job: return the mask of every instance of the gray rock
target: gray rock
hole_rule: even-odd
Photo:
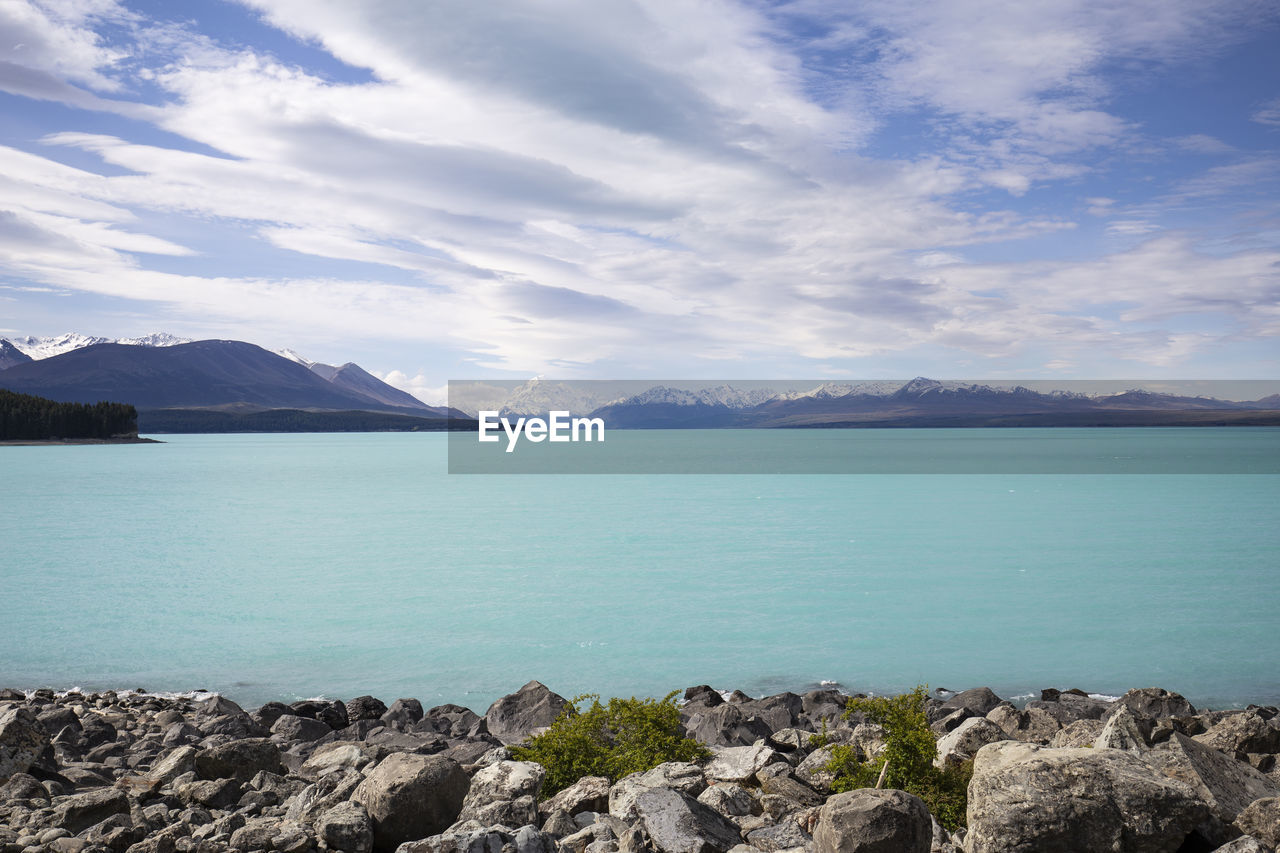
[[[346,728],[349,724],[345,704],[337,700],[304,700],[290,704],[291,709],[295,715],[320,721],[324,723],[334,730]]]
[[[195,760],[197,773],[204,779],[217,779],[230,778],[247,783],[260,771],[282,774],[284,770],[278,747],[270,739],[250,738],[232,741],[198,753]]]
[[[744,817],[760,811],[759,804],[747,789],[738,784],[726,782],[709,786],[696,798],[699,802],[711,808],[726,817]]]
[[[779,753],[770,747],[762,740],[751,746],[729,747],[714,748],[712,758],[703,768],[704,776],[710,780],[737,782],[745,782],[752,779],[759,770],[774,762],[785,761]]]
[[[1247,806],[1256,800],[1277,795],[1277,789],[1267,777],[1251,767],[1179,733],[1175,733],[1171,738],[1143,755],[1143,760],[1166,776],[1187,785],[1211,810],[1211,819],[1201,831],[1211,842],[1224,843],[1235,834],[1229,827]]]
[[[0,802],[41,800],[46,803],[51,799],[48,791],[38,780],[26,773],[14,773],[7,782],[0,786]]]
[[[332,733],[333,729],[326,723],[315,719],[293,715],[283,715],[269,729],[274,740],[290,742],[300,741],[305,742],[314,741]]]
[[[411,729],[424,718],[424,712],[421,704],[417,699],[407,698],[396,699],[379,720],[387,727],[403,731]]]
[[[502,800],[513,800],[522,796],[538,796],[546,771],[539,763],[523,761],[501,760],[477,771],[472,777],[460,820],[468,819],[465,815],[467,806]]]
[[[544,832],[556,838],[562,838],[573,834],[580,829],[569,814],[563,810],[555,810],[548,815],[542,826]]]
[[[812,837],[806,832],[793,820],[784,820],[770,826],[751,831],[746,835],[746,839],[751,846],[759,850],[768,851],[780,851],[804,847],[812,843]]]
[[[1178,849],[1209,816],[1208,806],[1188,786],[1158,774],[1134,752],[1110,749],[1057,749],[1008,741],[986,746],[976,755],[974,775],[969,787],[967,853],[998,853],[1033,850],[1049,853],[1076,853],[1083,850],[1122,850],[1128,853],[1165,853]]]
[[[1048,745],[1054,748],[1063,748],[1092,746],[1101,732],[1104,724],[1100,719],[1080,719],[1067,724],[1053,736]]]
[[[899,790],[862,789],[834,795],[819,809],[817,821],[813,831],[813,841],[815,853],[929,853],[932,840],[932,821],[927,808],[919,798]]]
[[[648,771],[630,774],[613,785],[609,793],[609,815],[624,820],[631,820],[636,816],[635,801],[640,794],[653,788],[667,788],[680,791],[692,797],[698,796],[706,787],[706,782],[702,769],[696,764],[684,762],[666,762]]]
[[[420,839],[440,833],[455,821],[469,788],[469,779],[457,763],[445,757],[398,753],[389,756],[378,765],[352,793],[351,800],[365,806],[373,822],[374,849],[380,853],[392,851],[402,842]]]
[[[1120,706],[1127,707],[1137,719],[1154,721],[1161,718],[1194,716],[1197,712],[1193,705],[1179,694],[1160,688],[1150,687],[1130,690],[1123,695],[1110,713],[1114,713]]]
[[[233,779],[216,779],[190,782],[178,785],[175,779],[176,793],[179,799],[188,804],[196,804],[213,809],[224,809],[238,801],[242,793],[240,783]]]
[[[795,773],[797,778],[821,793],[828,793],[836,775],[825,769],[833,757],[833,746],[825,746],[814,750],[797,767]]]
[[[1256,708],[1229,716],[1211,726],[1205,733],[1193,736],[1197,741],[1241,760],[1247,760],[1248,753],[1269,754],[1280,752],[1280,728],[1271,726]]]
[[[323,813],[315,822],[315,830],[317,839],[321,848],[346,853],[371,853],[373,842],[373,831],[372,822],[367,811],[362,804],[352,802],[346,802],[337,805]]]
[[[1264,845],[1255,838],[1246,835],[1238,838],[1226,844],[1216,848],[1212,853],[1273,853],[1274,849]]]
[[[1098,736],[1092,745],[1096,749],[1112,748],[1141,752],[1146,752],[1149,748],[1147,737],[1149,730],[1145,731],[1143,726],[1126,705],[1122,704],[1106,720]]]
[[[562,811],[571,816],[585,811],[600,812],[607,812],[609,795],[611,784],[607,777],[586,776],[539,804],[539,812],[549,816],[556,811]]]
[[[334,742],[318,747],[301,766],[299,774],[305,778],[314,779],[341,770],[358,770],[374,761],[374,752],[362,744],[355,742]]]
[[[1034,700],[1026,704],[1024,710],[1041,710],[1052,716],[1064,726],[1080,720],[1099,720],[1108,714],[1114,704],[1112,700],[1092,698],[1082,692],[1061,692],[1055,691],[1043,691],[1041,700]]]
[[[1003,700],[987,687],[979,687],[962,691],[950,697],[941,704],[940,708],[945,709],[945,713],[938,716],[945,716],[958,709],[965,708],[971,711],[976,715],[985,717],[990,711],[1000,704]]]
[[[387,706],[380,700],[375,697],[366,695],[355,698],[346,702],[344,707],[349,725],[360,720],[377,720],[388,711]]]
[[[665,788],[654,788],[640,794],[636,799],[635,806],[639,826],[646,832],[658,853],[724,853],[740,841],[739,827],[725,817],[681,791]]]
[[[129,813],[130,807],[128,798],[123,791],[112,788],[101,788],[58,799],[54,807],[53,822],[73,834],[77,834],[113,815]]]
[[[684,723],[686,736],[708,745],[741,746],[753,745],[757,740],[769,737],[773,731],[769,724],[760,718],[746,712],[739,704],[725,703],[692,715]]]
[[[513,839],[517,853],[557,853],[557,843],[555,838],[533,826],[523,826],[516,833]]]
[[[987,714],[986,718],[1001,728],[1010,739],[1047,745],[1062,727],[1062,723],[1049,712],[1036,708],[1020,710],[1006,704],[1001,704]]]
[[[459,822],[472,822],[485,826],[504,826],[513,828],[528,825],[536,825],[539,818],[536,799],[530,795],[524,795],[511,800],[489,801],[470,806],[464,806]]]
[[[938,739],[936,747],[937,751],[933,764],[940,769],[950,766],[957,766],[971,759],[985,745],[1010,739],[1007,733],[997,725],[984,717],[975,717],[965,720],[955,729]]]
[[[505,744],[517,744],[546,729],[569,705],[568,701],[537,681],[530,681],[513,694],[502,697],[492,704],[483,718],[489,733]]]
[[[1241,831],[1272,848],[1280,848],[1280,798],[1270,797],[1256,800],[1239,813],[1235,821],[1235,826]]]
[[[285,818],[305,824],[311,824],[323,813],[349,798],[354,791],[363,781],[363,777],[357,772],[349,770],[339,770],[321,777],[314,783],[306,787],[289,802]]]
[[[824,797],[815,790],[795,777],[790,766],[786,764],[779,763],[770,765],[758,772],[757,777],[762,792],[766,795],[786,798],[800,807],[814,807],[822,804]]]
[[[25,773],[49,744],[49,737],[32,712],[27,708],[16,706],[0,712],[0,784],[7,782],[15,773]]]

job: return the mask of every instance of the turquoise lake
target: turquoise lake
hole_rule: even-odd
[[[1280,704],[1280,669],[1274,661],[1280,618],[1280,474],[1256,474],[450,475],[444,434],[167,435],[156,445],[0,448],[0,687],[216,689],[246,705],[316,696],[418,697],[428,706],[453,701],[479,710],[534,677],[561,694],[658,695],[702,682],[759,695],[835,681],[851,692],[988,685],[1007,698],[1054,687],[1117,694],[1130,687],[1163,686],[1211,707],[1250,703]],[[1155,437],[1280,458],[1280,430],[1106,430],[1138,451]],[[920,430],[901,451],[919,453],[932,441],[977,441],[986,430]],[[689,452],[716,432],[670,433]],[[801,431],[826,442],[858,431],[824,431]],[[1038,430],[1048,443],[1063,431]]]

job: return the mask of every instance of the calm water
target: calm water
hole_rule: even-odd
[[[311,696],[415,696],[432,705],[452,700],[477,709],[534,677],[564,694],[655,695],[701,682],[760,694],[836,680],[847,689],[894,691],[921,683],[957,689],[986,683],[1007,697],[1057,685],[1107,693],[1150,684],[1174,689],[1203,704],[1280,703],[1280,673],[1273,659],[1280,616],[1280,475],[939,475],[467,476],[446,474],[445,436],[405,434],[168,436],[164,445],[0,448],[0,686],[219,690],[246,704]],[[1231,431],[1183,430],[1185,441],[1223,440]],[[1118,430],[1139,449],[1149,430]],[[934,431],[948,442],[985,431]],[[714,433],[688,432],[680,441],[713,440]]]

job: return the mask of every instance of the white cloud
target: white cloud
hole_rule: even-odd
[[[1251,117],[1253,121],[1262,124],[1273,127],[1280,127],[1280,98],[1276,98],[1261,105],[1259,108]]]

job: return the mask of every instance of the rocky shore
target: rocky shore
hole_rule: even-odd
[[[1275,707],[1205,712],[1175,693],[1156,688],[1136,689],[1113,701],[1052,689],[1020,709],[983,687],[929,699],[926,709],[941,764],[974,759],[966,829],[948,833],[917,797],[901,791],[865,789],[833,794],[826,766],[835,745],[850,745],[863,757],[884,747],[884,731],[872,723],[841,719],[847,697],[832,689],[755,699],[702,686],[688,689],[680,712],[687,734],[712,748],[712,758],[698,763],[669,763],[616,780],[588,776],[550,798],[539,798],[545,770],[536,763],[513,760],[510,748],[550,725],[567,702],[536,681],[495,702],[483,715],[453,704],[424,710],[415,699],[273,702],[248,712],[224,697],[166,698],[140,693],[63,694],[0,690],[0,853],[312,853],[774,853],[778,851],[921,853],[1020,851],[1121,851],[1125,853],[1274,851],[1280,842],[1280,718]]]

